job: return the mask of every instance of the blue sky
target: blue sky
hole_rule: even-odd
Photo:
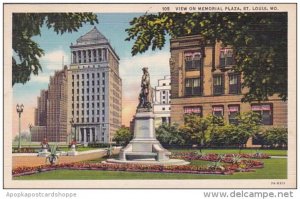
[[[133,41],[125,41],[127,34],[124,30],[129,27],[129,22],[135,17],[142,15],[144,13],[135,13],[131,14],[125,13],[111,14],[105,13],[107,14],[97,14],[98,16],[99,23],[95,25],[102,34],[109,40],[111,45],[119,56],[120,58],[120,74],[123,84],[123,118],[124,124],[128,125],[128,122],[135,111],[139,90],[139,86],[140,78],[142,73],[141,68],[147,66],[150,73],[152,86],[156,85],[158,79],[163,78],[164,75],[169,75],[169,40],[167,40],[165,47],[161,50],[151,51],[132,57],[131,54],[131,48],[133,44]],[[37,36],[33,38],[45,52],[45,54],[40,60],[43,70],[38,76],[31,76],[31,80],[25,84],[16,84],[13,88],[13,95],[14,105],[17,103],[22,103],[25,105],[24,116],[27,117],[28,122],[33,123],[33,109],[36,105],[36,100],[39,95],[41,89],[47,89],[50,75],[53,75],[55,70],[60,70],[62,67],[62,58],[64,55],[64,65],[70,65],[70,44],[75,43],[78,38],[92,29],[94,25],[85,24],[78,32],[68,33],[61,35],[57,35],[53,30],[46,27],[43,27],[41,31],[41,36]]]

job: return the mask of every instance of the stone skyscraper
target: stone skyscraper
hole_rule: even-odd
[[[68,104],[69,116],[68,121],[74,121],[73,131],[76,131],[75,138],[76,136],[77,141],[86,144],[91,142],[104,143],[111,142],[114,132],[121,127],[121,103],[122,95],[121,86],[122,82],[119,76],[119,57],[106,39],[95,26],[93,29],[84,35],[77,39],[76,44],[71,44],[71,53],[72,55],[70,68],[68,74],[68,95],[70,96],[70,100]]]

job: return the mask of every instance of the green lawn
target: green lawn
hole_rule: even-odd
[[[40,173],[32,175],[18,177],[12,178],[15,180],[97,180],[134,179],[148,180],[149,179],[287,179],[287,158],[281,158],[279,159],[270,159],[260,160],[265,163],[265,167],[262,169],[258,169],[257,168],[255,172],[235,173],[232,175],[211,175],[189,174],[178,174],[156,173],[137,172],[107,171],[75,170],[60,170],[45,172]],[[193,161],[192,164],[197,165],[203,165],[210,164],[210,162],[202,161]]]
[[[243,149],[242,148],[241,153],[245,153],[252,154],[257,152],[257,151],[261,153],[265,153],[271,156],[287,156],[287,150],[277,150],[259,149],[260,150],[252,149]],[[203,149],[202,151],[206,153],[226,154],[231,154],[235,153],[235,154],[239,153],[239,149]],[[173,151],[195,151],[195,149],[186,149],[174,150],[170,149],[171,153]]]

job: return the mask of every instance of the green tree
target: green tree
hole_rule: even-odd
[[[236,117],[237,119],[237,123],[236,125],[232,125],[232,130],[230,134],[228,135],[231,140],[230,142],[233,144],[238,144],[240,149],[242,149],[245,144],[250,137],[256,135],[254,134],[260,131],[261,118],[260,117],[257,113],[250,111],[251,112],[246,112],[242,113]]]
[[[179,130],[178,124],[174,124],[168,125],[170,124],[163,123],[163,124],[159,126],[156,130],[156,137],[160,142],[161,144],[166,145],[184,145],[185,143],[183,132]]]
[[[14,13],[12,18],[13,22],[12,33],[12,46],[13,50],[12,63],[12,86],[16,83],[20,83],[24,84],[30,80],[31,74],[38,75],[39,71],[42,71],[42,67],[38,59],[44,55],[44,51],[40,48],[38,44],[32,40],[33,36],[41,35],[41,27],[45,25],[48,29],[52,29],[58,34],[62,34],[66,32],[70,32],[77,31],[83,24],[88,22],[93,25],[95,22],[98,23],[97,16],[91,13]]]
[[[128,144],[133,137],[133,136],[128,127],[120,127],[122,128],[118,129],[114,135],[113,140],[114,141],[119,145],[120,145],[124,146]]]
[[[223,119],[215,116],[210,115],[204,118],[198,115],[194,114],[189,114],[184,117],[184,126],[180,129],[184,132],[189,144],[196,144],[200,145],[200,152],[202,152],[202,148],[206,143],[206,142],[210,140],[210,135],[213,130],[219,125],[223,124]]]
[[[256,100],[261,101],[268,100],[268,97],[278,93],[282,100],[287,100],[287,13],[282,12],[270,13],[232,13],[216,12],[212,13],[198,12],[193,13],[166,13],[150,14],[135,18],[130,22],[130,27],[126,30],[128,34],[127,41],[135,40],[132,49],[132,55],[145,52],[151,47],[152,50],[161,49],[166,42],[166,36],[169,35],[173,38],[188,35],[202,35],[205,39],[205,41],[213,44],[217,41],[222,41],[223,45],[228,45],[232,46],[235,52],[236,65],[233,70],[240,73],[245,77],[241,86],[249,88],[248,92],[244,94],[242,101],[249,102]]]
[[[266,143],[272,147],[282,147],[287,146],[288,140],[288,133],[287,128],[283,127],[276,127],[272,128],[267,128],[263,133],[263,137]]]

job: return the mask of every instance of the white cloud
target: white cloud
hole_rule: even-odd
[[[40,71],[39,75],[33,75],[32,73],[31,78],[31,80],[29,81],[40,83],[49,83],[50,74],[48,73],[41,73]]]
[[[45,68],[51,71],[57,70],[61,70],[63,68],[62,64],[63,56],[64,58],[64,65],[68,65],[70,62],[68,53],[67,53],[61,49],[45,53],[45,56],[42,57],[40,61],[44,70]]]

